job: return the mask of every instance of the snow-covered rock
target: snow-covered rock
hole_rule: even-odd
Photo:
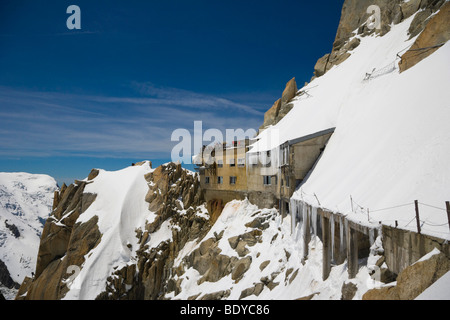
[[[450,259],[443,253],[436,249],[434,249],[415,263],[403,270],[398,276],[396,282],[388,284],[380,288],[370,290],[364,294],[363,299],[368,300],[411,300],[415,299],[421,295],[437,281],[449,272],[450,268]],[[437,284],[438,287],[431,289],[429,293],[422,296],[425,299],[429,299],[434,296],[435,299],[448,298],[441,290],[442,284]],[[448,279],[443,278],[444,283],[448,283]],[[432,295],[431,291],[435,292]]]

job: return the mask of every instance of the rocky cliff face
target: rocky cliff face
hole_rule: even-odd
[[[419,296],[422,292],[428,288],[450,270],[450,260],[445,254],[436,249],[435,249],[414,264],[408,267],[401,272],[396,279],[398,281],[382,287],[370,290],[363,295],[363,300],[413,300]]]
[[[84,188],[93,178],[98,171],[93,170],[89,176],[88,181],[77,181],[69,186],[63,186],[60,191],[55,193],[54,209],[50,217],[46,221],[40,242],[35,273],[34,278],[25,278],[24,282],[19,290],[18,297],[22,298],[26,291],[26,299],[47,299],[51,300],[60,299],[64,296],[67,290],[63,283],[70,275],[66,272],[69,266],[75,265],[81,266],[84,261],[84,257],[90,250],[96,246],[101,239],[101,235],[96,225],[96,219],[93,219],[87,223],[76,223],[78,218],[92,203],[95,199],[96,195],[84,193]]]
[[[280,99],[276,101],[272,107],[265,113],[264,122],[260,128],[260,132],[269,126],[274,125],[280,121],[293,107],[292,100],[296,95],[298,90],[297,85],[294,77],[287,83],[285,88]]]
[[[366,36],[374,34],[382,36],[389,32],[392,25],[400,23],[406,19],[417,13],[411,25],[409,32],[411,38],[416,36],[424,30],[430,20],[430,16],[441,8],[446,1],[444,0],[412,0],[407,2],[403,0],[346,0],[342,8],[341,18],[336,36],[331,53],[327,54],[318,60],[315,66],[313,79],[322,76],[334,66],[338,65],[350,57],[352,50],[359,46],[360,40],[354,36]],[[370,25],[369,17],[371,17],[374,11],[367,9],[374,5],[380,7],[380,23],[378,28],[374,25]],[[448,32],[448,20],[446,21],[441,17],[439,25]],[[429,42],[425,43],[428,47]]]
[[[399,65],[401,72],[405,71],[414,66],[437,50],[450,39],[450,3],[446,2],[440,9],[436,15],[433,15],[439,6],[439,1],[435,5],[425,9],[419,13],[417,15],[413,22],[409,31],[412,37],[417,34],[421,29],[422,31],[411,48],[402,55]]]
[[[144,227],[136,229],[136,236],[139,240],[139,247],[137,251],[137,260],[135,264],[130,264],[114,272],[108,279],[106,290],[98,295],[97,299],[125,299],[129,300],[140,299],[154,300],[163,298],[166,293],[177,288],[177,284],[170,277],[180,271],[173,268],[174,260],[187,242],[201,239],[210,229],[209,217],[204,208],[203,198],[199,181],[196,176],[181,168],[181,166],[171,163],[159,167],[145,177],[150,186],[145,200],[149,203],[149,210],[156,212],[157,217],[150,223],[146,223]],[[165,240],[151,246],[149,242],[167,221],[171,226],[172,240]]]

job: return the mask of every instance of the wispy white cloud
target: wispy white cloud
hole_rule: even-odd
[[[194,92],[186,90],[173,88],[161,88],[149,83],[138,83],[134,82],[132,85],[143,97],[124,97],[90,97],[97,102],[114,103],[125,103],[134,105],[157,106],[173,106],[184,107],[196,110],[205,110],[218,111],[233,110],[257,116],[263,116],[264,112],[261,111],[242,103],[237,103],[228,99]]]
[[[101,34],[101,32],[99,31],[88,31],[90,30],[77,31],[73,30],[75,31],[64,32],[54,33],[30,33],[26,34],[22,33],[12,34],[0,34],[0,37],[14,37],[18,38],[23,37],[30,37],[28,36],[37,37],[54,37],[69,36],[86,35]]]
[[[139,94],[127,97],[101,96],[22,90],[0,86],[0,155],[12,157],[29,156],[69,156],[118,157],[140,157],[150,159],[155,156],[165,155],[169,158],[171,150],[176,143],[171,141],[172,132],[181,127],[193,132],[194,121],[203,121],[205,130],[209,128],[216,128],[220,130],[243,128],[241,129],[257,128],[262,121],[263,112],[249,106],[226,99],[173,88],[157,88],[151,84],[132,84]]]

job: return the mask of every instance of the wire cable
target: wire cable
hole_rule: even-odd
[[[445,209],[441,208],[431,205],[420,202],[419,203],[419,204],[429,207],[440,210],[445,211],[447,210]]]
[[[389,210],[389,209],[393,209],[403,207],[409,206],[414,204],[412,203],[407,203],[409,204],[405,204],[391,207],[380,209],[374,210],[370,210],[371,213],[382,211]]]

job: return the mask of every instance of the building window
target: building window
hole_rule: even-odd
[[[236,166],[235,161],[235,159],[233,158],[231,159],[230,160],[230,167],[235,167]]]
[[[218,168],[223,168],[223,160],[218,160],[217,163]]]
[[[210,177],[205,177],[205,184],[210,184]]]
[[[245,167],[245,158],[241,158],[243,159],[238,159],[238,167]]]
[[[266,186],[271,185],[271,176],[263,176],[263,184]]]
[[[217,182],[218,180],[218,184],[223,184],[223,177],[221,176],[219,176]]]
[[[272,166],[271,161],[272,163],[271,155],[271,151],[267,151],[266,154],[265,164],[264,167],[270,167]]]
[[[237,180],[237,177],[233,176],[230,176],[230,185],[235,185]]]

